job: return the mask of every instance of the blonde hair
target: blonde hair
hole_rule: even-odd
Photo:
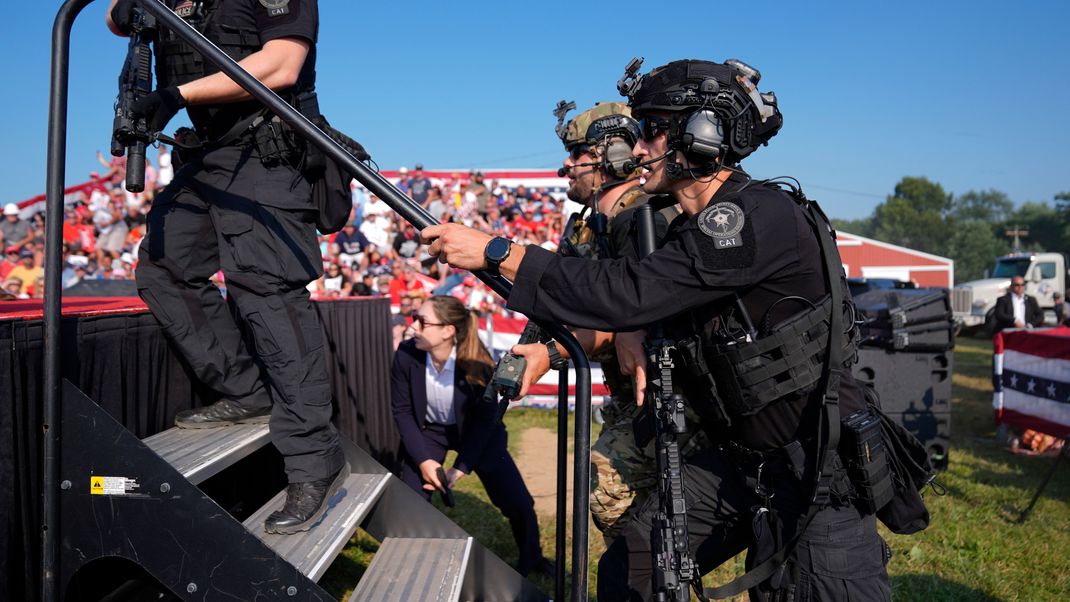
[[[494,362],[489,352],[480,339],[478,315],[473,311],[468,310],[459,300],[452,296],[431,296],[425,303],[430,303],[435,314],[444,323],[454,326],[456,332],[455,339],[457,365],[465,371],[467,383],[479,386],[486,386],[494,369]]]

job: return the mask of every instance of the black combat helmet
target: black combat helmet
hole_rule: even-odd
[[[783,121],[774,93],[760,93],[756,87],[762,75],[757,70],[738,60],[728,60],[724,64],[701,60],[678,60],[656,68],[643,76],[638,73],[643,59],[633,59],[618,85],[619,92],[628,99],[634,115],[641,118],[652,110],[673,113],[672,123],[669,129],[670,141],[690,156],[709,159],[719,157],[729,164],[734,164],[751,154],[758,146],[766,144],[781,128]]]

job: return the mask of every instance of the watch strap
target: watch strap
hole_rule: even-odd
[[[500,276],[500,264],[511,254],[512,246],[512,241],[500,236],[490,239],[484,249],[484,256],[487,266],[486,271],[495,276]],[[505,241],[507,250],[504,256],[500,257],[492,257],[489,251],[490,247],[499,239]]]
[[[561,370],[567,368],[569,362],[559,352],[554,341],[550,340],[546,344],[549,356],[550,367],[555,370]]]

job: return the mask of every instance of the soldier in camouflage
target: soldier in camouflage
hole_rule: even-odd
[[[614,102],[597,104],[565,124],[563,115],[575,104],[562,101],[555,112],[559,119],[557,132],[569,154],[559,172],[569,179],[568,198],[584,205],[583,211],[570,217],[561,240],[561,253],[594,259],[636,256],[637,250],[633,236],[635,209],[649,198],[639,188],[639,171],[634,165],[630,150],[638,137],[638,126],[626,104]],[[645,384],[646,359],[642,344],[645,332],[614,333],[575,329],[575,334],[592,361],[600,363],[610,396],[602,406],[603,428],[591,451],[591,510],[594,523],[602,531],[608,545],[628,521],[630,508],[639,506],[657,487],[653,441],[642,448],[637,446],[632,427],[633,421],[639,413]],[[525,357],[528,363],[521,394],[551,368],[551,355],[567,357],[564,348],[552,342],[547,344],[516,345],[512,352]],[[675,210],[671,208],[665,212],[656,214],[657,236],[659,240],[667,229],[667,218],[675,217]],[[700,434],[682,442],[682,454],[692,450],[706,439]]]

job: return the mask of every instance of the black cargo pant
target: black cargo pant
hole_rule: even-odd
[[[813,485],[797,478],[785,464],[763,467],[762,483],[772,488],[773,497],[768,501],[756,494],[754,478],[736,458],[719,449],[700,450],[684,461],[684,472],[690,552],[703,575],[748,549],[747,568],[763,560],[755,542],[768,536],[769,523],[760,509],[767,506],[776,511],[783,526],[778,537],[785,541],[793,538],[799,516],[805,516]],[[889,550],[878,534],[874,515],[862,515],[851,503],[827,507],[819,511],[804,533],[794,553],[794,563],[798,571],[794,599],[799,602],[822,601],[891,601],[891,591],[885,567]],[[655,493],[643,505],[622,535],[613,543],[599,562],[598,600],[650,600],[652,587],[651,525],[659,500]],[[756,602],[770,600],[769,593],[763,587],[751,590],[750,599]]]
[[[309,182],[289,165],[265,167],[251,147],[230,146],[208,152],[201,158],[181,167],[171,184],[156,197],[148,217],[147,234],[140,247],[136,274],[139,293],[200,380],[225,396],[253,406],[271,404],[270,437],[284,457],[289,482],[305,482],[331,476],[344,462],[336,430],[330,421],[332,413],[330,384],[326,370],[323,332],[305,286],[323,272],[315,228]],[[220,268],[225,276],[227,300],[209,280]]]

